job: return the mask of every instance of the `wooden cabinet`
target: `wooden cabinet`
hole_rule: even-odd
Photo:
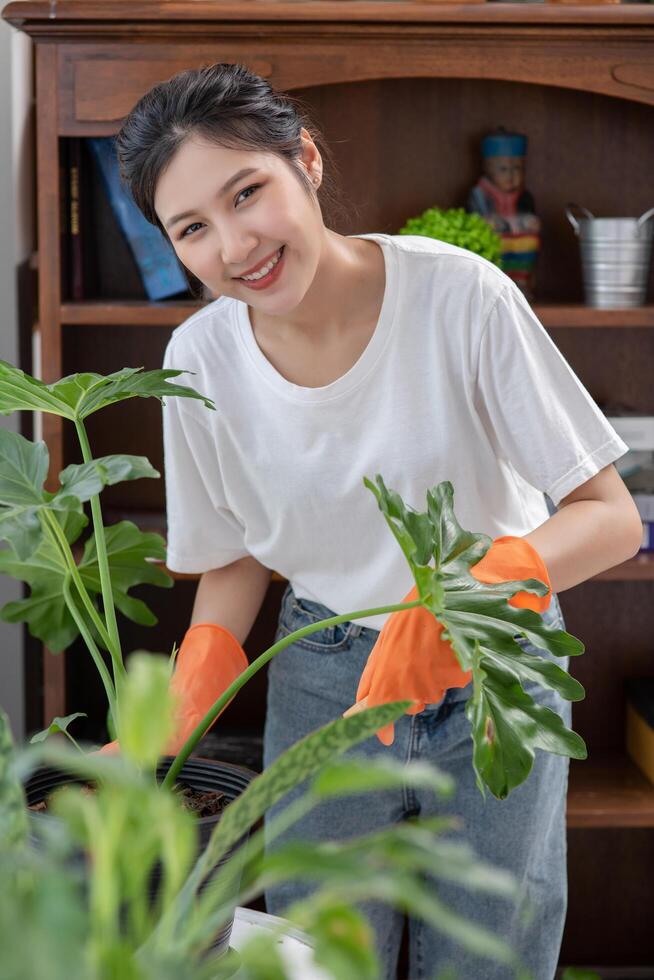
[[[158,367],[170,332],[196,307],[192,302],[148,303],[116,295],[74,303],[61,291],[59,146],[66,138],[113,134],[140,94],[181,69],[219,61],[240,62],[303,99],[331,145],[353,213],[348,225],[334,226],[338,232],[397,231],[406,218],[430,205],[459,206],[478,174],[478,140],[489,127],[502,124],[529,134],[528,183],[545,226],[535,311],[594,398],[624,402],[643,414],[654,414],[654,305],[628,310],[598,311],[583,306],[578,244],[564,216],[565,203],[572,200],[602,215],[639,215],[654,204],[654,5],[450,4],[341,0],[314,2],[171,2],[104,0],[26,0],[5,5],[3,16],[36,41],[38,248],[38,316],[44,381],[81,369],[108,371],[127,365]],[[570,901],[561,962],[653,966],[654,848],[654,791],[624,755],[624,677],[654,672],[654,562],[641,556],[560,595],[568,629],[586,643],[586,654],[570,665],[588,693],[573,709],[573,726],[587,740],[589,761],[571,764],[568,810]],[[158,406],[142,403],[142,425],[129,425],[121,405],[92,421],[92,444],[96,452],[141,452],[162,465]],[[43,720],[83,707],[70,696],[96,681],[73,650],[64,657],[43,656]],[[154,637],[135,635],[134,643],[163,650],[186,628],[195,584],[179,578],[172,601],[159,601],[160,624]],[[163,488],[130,484],[107,492],[113,514],[131,514],[148,526],[163,527]],[[275,580],[248,643],[249,653],[260,651],[272,636],[283,582]],[[73,459],[74,449],[55,418],[45,417],[44,432],[55,472]],[[247,717],[262,723],[264,678],[248,694]]]

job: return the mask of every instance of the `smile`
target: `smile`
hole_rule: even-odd
[[[259,271],[246,276],[236,277],[238,281],[244,282],[250,288],[261,289],[273,284],[278,279],[284,264],[284,256],[285,246],[282,246],[273,258],[268,261]]]

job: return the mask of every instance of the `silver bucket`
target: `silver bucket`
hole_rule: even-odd
[[[639,306],[645,304],[651,254],[654,225],[648,221],[654,214],[653,207],[638,218],[596,218],[588,209],[569,203],[564,211],[580,240],[583,279],[586,305],[598,308],[618,308]],[[576,218],[572,212],[573,207],[584,213],[586,218]]]

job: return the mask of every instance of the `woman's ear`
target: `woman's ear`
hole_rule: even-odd
[[[309,132],[303,127],[301,128],[302,150],[301,160],[310,176],[315,175],[322,176],[322,158]]]

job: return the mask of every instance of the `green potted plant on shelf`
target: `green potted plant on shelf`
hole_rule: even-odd
[[[435,206],[428,208],[419,215],[408,218],[403,227],[399,229],[399,234],[427,236],[469,250],[500,266],[502,246],[500,237],[480,215],[473,213],[468,213],[462,208],[442,209]]]
[[[170,382],[182,371],[127,368],[106,377],[87,372],[47,385],[0,361],[0,413],[22,410],[50,412],[72,421],[77,433],[84,461],[62,470],[56,491],[43,489],[49,463],[46,446],[0,429],[0,535],[10,546],[0,553],[0,571],[29,583],[31,595],[2,609],[4,620],[26,622],[31,632],[54,650],[65,648],[78,635],[82,635],[104,683],[114,734],[124,744],[128,674],[123,658],[115,609],[138,622],[152,622],[152,615],[142,602],[129,595],[129,589],[142,582],[171,586],[170,577],[150,560],[165,557],[164,541],[157,535],[144,534],[128,521],[104,528],[100,502],[102,487],[122,480],[158,476],[144,457],[125,456],[92,457],[84,423],[89,415],[116,401],[138,397],[186,397],[202,399],[209,410],[213,404],[192,389]],[[473,762],[480,791],[487,785],[496,797],[503,798],[529,775],[536,747],[577,758],[586,756],[583,740],[566,728],[557,713],[536,705],[526,692],[517,690],[515,678],[537,680],[572,701],[583,697],[583,688],[554,662],[525,653],[513,638],[521,635],[558,657],[583,653],[583,645],[566,631],[548,628],[537,613],[509,606],[507,600],[520,590],[543,596],[548,588],[536,579],[489,585],[476,581],[468,571],[487,551],[492,539],[461,529],[453,513],[453,486],[445,481],[428,492],[426,513],[413,511],[377,477],[376,485],[365,479],[410,565],[419,591],[416,601],[354,611],[310,625],[280,640],[249,666],[212,706],[175,758],[161,759],[158,771],[166,791],[171,789],[179,776],[193,784],[195,759],[188,759],[204,733],[247,680],[271,658],[302,636],[341,622],[423,605],[445,626],[462,669],[472,671],[473,693],[466,708],[474,744]],[[200,840],[202,874],[206,874],[250,829],[275,799],[262,790],[273,771],[283,773],[284,793],[308,777],[316,760],[334,753],[332,730],[319,733],[310,766],[300,742],[284,756],[284,764],[232,789],[232,801]],[[336,727],[360,721],[366,730],[342,728],[354,742],[382,727],[378,708],[333,723]],[[94,528],[78,560],[72,550],[88,522],[83,505],[89,504]],[[148,711],[140,712],[143,725],[148,721]],[[68,729],[65,718],[54,727]],[[165,669],[168,677],[175,655]],[[110,667],[100,651],[105,647]],[[59,772],[59,782],[71,778]]]

